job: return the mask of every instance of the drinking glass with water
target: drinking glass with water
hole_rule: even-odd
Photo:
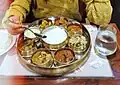
[[[100,25],[99,30],[98,28],[99,31],[96,37],[95,44],[95,46],[94,46],[96,54],[104,56],[107,56],[112,54],[116,51],[117,47],[117,40],[116,36],[117,30],[111,25]]]

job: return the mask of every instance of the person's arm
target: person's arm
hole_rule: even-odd
[[[10,6],[8,10],[7,10],[3,20],[3,22],[7,20],[10,16],[16,16],[20,18],[20,22],[23,22],[25,20],[26,16],[29,12],[30,10],[31,0],[14,0],[14,1]]]
[[[22,23],[25,19],[30,10],[31,0],[15,0],[10,6],[5,15],[2,21],[2,24],[4,28],[7,28],[8,32],[14,35],[16,35],[23,32],[24,30],[25,29],[21,26],[23,26]]]
[[[109,23],[111,19],[112,13],[112,7],[110,1],[111,0],[85,0],[86,6],[87,20],[91,23],[93,23],[97,25]]]

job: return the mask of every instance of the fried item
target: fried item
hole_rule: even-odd
[[[52,54],[49,52],[42,50],[40,50],[36,52],[32,57],[32,63],[33,63],[40,66],[47,67],[51,66],[51,64],[53,60]]]
[[[52,21],[48,20],[42,20],[42,23],[40,24],[40,28],[45,29],[47,27],[52,25]]]
[[[75,56],[73,51],[69,49],[62,49],[58,50],[55,54],[55,58],[59,63],[64,64],[68,63],[74,60]]]
[[[63,17],[59,17],[61,18],[57,18],[55,21],[55,25],[67,25],[68,23],[67,19]]]

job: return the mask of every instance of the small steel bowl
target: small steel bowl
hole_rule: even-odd
[[[40,30],[38,26],[32,26],[34,27],[29,27],[24,30],[24,37],[27,38],[32,39],[38,37],[34,34],[36,34],[40,35],[41,33],[41,28]]]
[[[66,33],[66,39],[59,43],[56,44],[56,43],[55,44],[54,43],[48,43],[48,42],[46,42],[44,39],[46,39],[45,37],[44,39],[41,40],[43,41],[43,44],[47,48],[51,50],[56,50],[66,46],[68,42],[69,37],[68,37],[68,34],[64,27],[61,27],[61,26],[52,26],[45,29],[45,30],[42,31],[45,32],[46,30],[48,31],[48,30],[51,30],[51,29],[57,29],[57,28],[54,28],[54,27],[57,27],[61,29],[64,30],[65,33]],[[53,36],[55,37],[55,40],[59,39],[59,37],[56,37],[56,35]],[[57,35],[61,35],[59,34],[59,31],[57,32]],[[46,34],[42,34],[47,36]],[[53,28],[52,28],[53,27]],[[49,37],[49,36],[48,37]],[[51,40],[52,40],[52,39]]]
[[[67,29],[73,31],[81,31],[82,33],[82,25],[77,23],[72,23],[67,25]]]
[[[68,48],[60,48],[62,49],[58,49],[55,53],[54,57],[56,65],[60,66],[61,65],[66,65],[72,63],[75,59],[75,53],[73,52],[74,51]]]
[[[64,17],[60,16],[62,17],[56,17],[55,20],[54,24],[58,26],[63,25],[67,25],[68,23],[68,19]]]
[[[36,65],[36,66],[45,67],[52,67],[53,63],[53,58],[52,54],[49,50],[45,49],[39,49],[32,55],[31,59],[32,63]]]
[[[34,40],[30,39],[26,39],[24,40],[20,43],[18,47],[19,47],[19,51],[21,55],[21,56],[25,57],[29,57],[33,55],[32,54],[37,50],[37,47],[35,45]]]
[[[70,37],[75,33],[79,33],[77,32],[82,33],[83,32],[82,25],[77,23],[71,23],[73,24],[68,24],[66,29],[67,29],[69,36]]]

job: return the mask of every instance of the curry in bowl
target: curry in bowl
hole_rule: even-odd
[[[69,64],[75,60],[75,55],[73,51],[71,49],[67,48],[63,48],[58,50],[55,52],[55,61],[56,61],[58,65],[62,65]]]
[[[36,66],[47,67],[51,67],[53,64],[53,57],[50,51],[44,49],[40,49],[38,50],[32,55],[32,59],[31,59],[33,64],[38,65]]]

